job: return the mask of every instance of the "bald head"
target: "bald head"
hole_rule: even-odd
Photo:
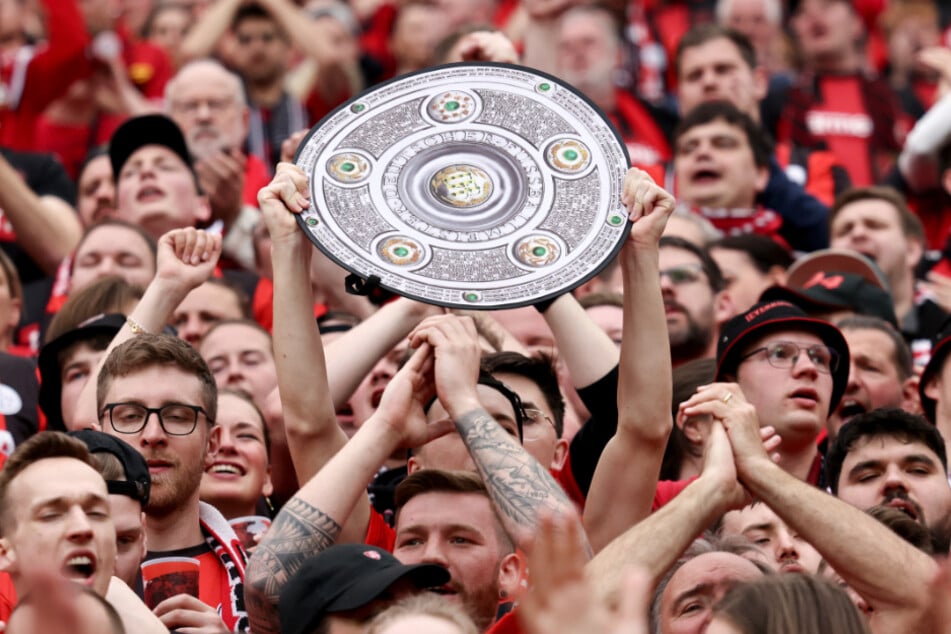
[[[244,92],[241,79],[215,60],[203,59],[191,62],[182,67],[166,86],[165,96],[167,112],[183,131],[191,153],[195,158],[200,159],[215,151],[226,150],[242,147],[248,131],[249,110],[244,101]]]

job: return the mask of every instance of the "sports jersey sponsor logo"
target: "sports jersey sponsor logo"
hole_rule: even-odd
[[[851,136],[863,138],[871,137],[874,127],[873,121],[868,115],[860,113],[838,113],[832,112],[810,111],[806,116],[806,123],[811,133],[818,136]]]
[[[631,165],[652,165],[661,162],[659,153],[650,146],[635,142],[627,142],[626,145],[630,159]]]

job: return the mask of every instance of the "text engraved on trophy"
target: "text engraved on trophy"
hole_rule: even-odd
[[[378,158],[382,153],[393,145],[394,139],[402,138],[414,132],[425,129],[432,126],[420,117],[419,111],[423,98],[398,105],[371,118],[361,120],[361,125],[355,129],[340,142],[339,147],[362,149]]]
[[[598,170],[596,169],[585,177],[575,180],[556,179],[555,196],[552,208],[540,228],[560,235],[572,251],[585,239],[592,226],[590,218],[600,216],[601,202],[601,194]]]
[[[560,116],[544,106],[523,95],[484,89],[477,91],[483,100],[483,110],[476,122],[497,126],[509,130],[530,141],[536,147],[544,140],[559,134],[573,133],[572,127]]]
[[[507,256],[505,246],[477,251],[457,251],[433,247],[430,264],[416,272],[417,274],[439,280],[446,280],[456,282],[483,282],[489,280],[509,280],[528,274],[514,265]]]
[[[368,189],[364,187],[354,189],[339,187],[324,181],[323,190],[329,214],[350,239],[368,252],[372,241],[376,236],[394,229],[377,213],[373,209]]]

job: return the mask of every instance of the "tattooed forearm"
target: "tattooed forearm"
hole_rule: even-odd
[[[468,412],[455,421],[456,427],[474,460],[496,506],[506,529],[516,541],[521,542],[523,538],[531,535],[534,530],[539,510],[547,509],[554,513],[572,513],[573,509],[570,501],[546,468],[517,444],[487,412],[481,409]]]
[[[256,549],[249,563],[246,576],[245,591],[247,607],[252,629],[256,634],[281,631],[277,607],[280,593],[290,578],[298,571],[305,560],[332,546],[341,530],[340,524],[317,508],[297,498],[292,498],[282,509]]]

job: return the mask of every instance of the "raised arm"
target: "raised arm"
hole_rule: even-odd
[[[356,326],[328,344],[326,354],[331,398],[335,408],[344,405],[376,363],[413,330],[425,316],[440,313],[441,309],[404,298],[399,298],[386,305]]]
[[[177,62],[178,67],[189,61],[211,56],[221,39],[228,30],[239,7],[243,4],[243,0],[218,0],[213,3],[207,9],[188,31],[180,46]]]
[[[546,468],[526,451],[484,408],[478,398],[476,386],[478,378],[480,351],[475,325],[470,318],[445,315],[428,318],[410,335],[412,346],[431,346],[435,352],[435,378],[438,397],[455,425],[489,491],[494,506],[506,531],[520,548],[526,548],[534,535],[538,512],[543,509],[553,514],[578,519],[571,502]]]
[[[701,388],[685,405],[684,413],[690,416],[708,414],[727,428],[735,459],[739,479],[754,496],[765,503],[817,550],[840,575],[874,610],[871,619],[873,630],[881,633],[914,631],[914,625],[922,618],[928,594],[928,584],[937,571],[937,563],[864,512],[788,474],[770,459],[760,440],[758,419],[754,407],[746,401],[737,384],[715,383]],[[728,391],[734,395],[725,402],[723,397]]]
[[[716,422],[712,427],[705,454],[703,470],[699,478],[691,483],[673,500],[604,547],[586,567],[587,576],[593,581],[600,596],[613,596],[621,584],[623,570],[630,566],[643,567],[648,571],[655,585],[695,539],[725,512],[744,503],[745,495],[736,478],[736,472],[728,438],[722,426]]]
[[[270,13],[288,35],[294,45],[306,55],[316,61],[321,70],[331,66],[338,66],[352,57],[346,52],[347,40],[345,34],[337,35],[340,28],[330,20],[315,20],[289,0],[260,0],[260,4]]]
[[[0,208],[15,230],[17,242],[45,273],[54,274],[62,259],[70,254],[78,242],[82,232],[78,216],[68,204],[53,196],[38,197],[30,188],[22,176],[0,154]]]
[[[136,335],[140,331],[159,333],[170,321],[174,310],[189,292],[206,281],[214,270],[221,252],[221,236],[192,228],[172,230],[162,236],[158,242],[157,265],[156,275],[146,289],[144,294],[104,353],[81,393],[76,408],[74,428],[99,428],[96,394],[98,374],[110,352],[117,346]]]
[[[355,517],[362,517],[362,540],[367,530],[370,508],[365,486],[394,450],[422,445],[429,440],[450,431],[450,425],[428,426],[423,408],[432,395],[432,374],[433,360],[430,347],[423,345],[395,376],[385,390],[379,409],[315,476],[306,483],[282,509],[254,552],[247,569],[245,597],[252,630],[257,634],[281,632],[277,604],[283,588],[305,560],[343,539],[344,526],[356,524]]]
[[[911,190],[918,192],[923,191],[940,186],[939,161],[938,155],[943,147],[951,140],[951,92],[946,91],[951,82],[951,52],[943,45],[922,50],[918,60],[939,74],[939,96],[944,91],[941,97],[917,122],[907,136],[897,164],[902,176]]]
[[[624,201],[636,222],[620,255],[623,279],[624,311],[618,398],[619,414],[617,432],[607,445],[596,467],[585,508],[584,521],[593,547],[598,550],[649,514],[668,437],[672,426],[669,407],[672,389],[671,362],[664,305],[659,282],[659,241],[676,201],[670,194],[655,184],[645,172],[632,167],[625,181]]]
[[[274,179],[258,193],[258,202],[271,237],[271,254],[274,278],[274,308],[273,341],[275,362],[288,445],[298,482],[305,482],[321,469],[348,440],[338,425],[328,383],[327,367],[318,329],[313,314],[313,298],[309,275],[309,265],[314,249],[296,222],[295,214],[309,206],[309,190],[307,177],[301,169],[291,164],[283,163],[278,165]]]

